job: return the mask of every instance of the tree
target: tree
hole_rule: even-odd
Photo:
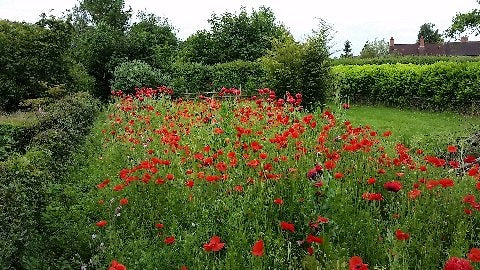
[[[128,28],[128,23],[131,17],[132,9],[125,10],[125,5],[124,0],[82,0],[79,5],[74,7],[72,15],[75,23],[82,28],[89,26],[95,26],[101,23],[108,26],[113,29],[124,31]]]
[[[465,13],[457,13],[452,20],[452,24],[446,31],[446,36],[452,38],[459,37],[462,33],[467,32],[476,35],[480,34],[480,9],[473,9],[472,11]],[[480,4],[480,0],[476,2]]]
[[[360,58],[371,58],[380,57],[388,55],[389,51],[389,46],[387,42],[384,39],[380,40],[375,39],[373,42],[367,41],[364,46],[361,52],[360,53]]]
[[[269,8],[261,7],[257,10],[253,10],[250,14],[242,7],[239,14],[234,14],[227,12],[220,15],[213,14],[208,21],[210,25],[210,31],[200,31],[190,38],[184,43],[183,49],[187,51],[181,53],[187,62],[196,62],[201,61],[205,64],[223,63],[238,60],[254,61],[264,55],[268,50],[272,48],[272,40],[281,38],[284,34],[288,32],[284,26],[277,22],[273,12]]]
[[[351,47],[351,42],[348,40],[346,40],[344,45],[343,54],[341,56],[342,58],[346,58],[353,57],[353,55]]]
[[[144,61],[153,67],[162,69],[163,70],[169,70],[173,58],[178,46],[178,40],[174,32],[174,27],[164,18],[158,17],[153,14],[140,13],[138,16],[139,21],[132,25],[126,34],[126,52],[128,59],[140,60]]]
[[[417,36],[417,43],[419,43],[420,37],[424,37],[425,44],[426,43],[438,43],[443,42],[443,39],[438,29],[433,29],[435,28],[435,24],[431,23],[425,23],[420,27],[419,32]]]

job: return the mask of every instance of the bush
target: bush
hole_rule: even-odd
[[[430,65],[395,64],[352,66],[337,66],[333,68],[339,93],[342,98],[355,102],[382,104],[390,106],[409,107],[437,110],[451,110],[472,111],[472,107],[480,98],[478,90],[480,86],[480,63],[474,62],[459,63],[455,62],[440,62]]]
[[[146,87],[154,87],[167,84],[168,79],[157,70],[153,68],[148,64],[142,61],[138,60],[133,61],[125,62],[117,66],[115,69],[111,83],[111,88],[114,90],[121,90],[127,93],[134,93],[135,88]]]
[[[47,251],[50,235],[42,233],[48,224],[42,223],[42,216],[50,196],[48,186],[61,177],[68,164],[68,157],[82,141],[94,119],[99,109],[99,102],[86,93],[79,93],[59,100],[47,108],[44,116],[40,121],[37,132],[27,152],[23,155],[14,155],[4,162],[0,162],[0,232],[0,269],[39,269],[49,267],[47,260],[53,251]]]
[[[197,93],[213,91],[213,77],[212,70],[211,66],[195,63],[175,62],[173,65],[173,71],[171,85],[175,91],[176,95],[180,94],[189,93]]]
[[[304,104],[308,107],[314,107],[314,103],[324,103],[331,84],[331,80],[328,49],[326,43],[326,38],[324,33],[310,38],[305,44],[301,44],[295,41],[291,38],[287,39],[283,42],[276,42],[269,54],[261,59],[262,65],[266,71],[266,83],[268,87],[275,89],[280,96],[284,96],[286,92],[295,93],[300,92],[304,97]]]
[[[0,65],[2,68],[0,72],[0,110],[14,110],[20,101],[27,98],[35,98],[40,97],[45,89],[44,84],[49,86],[65,82],[69,79],[68,72],[68,67],[63,56],[69,46],[70,34],[69,24],[64,22],[44,19],[39,25],[23,23],[11,22],[0,19]]]
[[[219,89],[223,87],[241,89],[243,93],[250,95],[255,94],[257,89],[263,87],[265,74],[259,62],[251,62],[238,60],[231,62],[219,64],[212,66],[213,80],[213,85],[215,89]]]

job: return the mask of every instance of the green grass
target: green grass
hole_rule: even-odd
[[[0,125],[5,124],[15,126],[32,126],[38,123],[38,114],[35,112],[22,112],[20,111],[12,113],[8,113],[8,114],[0,111]]]
[[[393,132],[392,137],[395,141],[401,142],[411,147],[416,147],[433,150],[441,149],[443,151],[445,146],[449,144],[461,144],[463,140],[480,130],[480,116],[466,116],[449,112],[431,112],[392,108],[379,106],[353,105],[346,112],[346,118],[350,120],[354,125],[369,125],[380,132],[390,130]]]

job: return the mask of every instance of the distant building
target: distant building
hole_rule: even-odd
[[[468,37],[464,36],[466,37],[462,37],[460,42],[429,43],[425,43],[424,38],[421,36],[418,44],[394,44],[394,37],[391,37],[389,47],[389,54],[410,55],[425,55],[448,56],[480,56],[480,41],[468,41]]]

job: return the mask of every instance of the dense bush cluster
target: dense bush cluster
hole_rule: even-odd
[[[408,64],[427,65],[442,61],[449,62],[480,62],[480,57],[464,56],[407,56],[389,55],[389,56],[369,58],[352,57],[348,57],[340,58],[332,60],[332,65],[368,65],[395,64],[397,63]]]
[[[68,47],[70,36],[69,24],[62,22],[46,21],[48,20],[41,21],[37,24],[31,24],[12,22],[0,20],[0,110],[10,110],[15,109],[19,102],[24,99],[31,98],[40,97],[48,86],[64,83],[71,78],[68,71],[67,61],[63,56]]]
[[[79,93],[59,100],[49,106],[41,119],[31,143],[26,153],[22,155],[18,154],[13,155],[8,159],[0,163],[0,225],[0,264],[3,269],[41,269],[46,267],[47,249],[51,237],[43,231],[48,224],[42,222],[42,217],[50,195],[50,185],[62,177],[62,173],[68,165],[68,157],[82,141],[100,108],[98,101],[86,93]]]
[[[332,70],[336,77],[336,83],[341,98],[356,102],[379,104],[384,104],[389,106],[412,107],[436,110],[449,110],[474,111],[474,106],[478,106],[480,82],[480,62],[466,62],[462,63],[452,62],[439,62],[431,65],[397,64],[371,65],[354,66],[356,65],[336,66]]]
[[[10,123],[0,123],[0,161],[7,159],[12,152],[23,152],[32,139],[36,126],[32,124],[33,125],[18,125]]]

